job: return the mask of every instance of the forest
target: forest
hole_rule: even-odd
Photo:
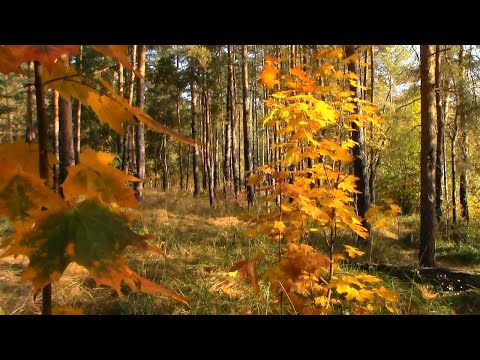
[[[477,92],[480,87],[480,46],[471,45],[0,45],[0,315],[301,315],[451,315],[480,313],[480,150],[475,144],[480,132]]]

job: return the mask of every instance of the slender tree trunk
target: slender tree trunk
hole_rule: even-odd
[[[159,149],[158,142],[157,140],[154,145],[154,154],[153,158],[154,162],[154,186],[155,190],[157,188],[158,176],[158,160],[160,156],[161,148]]]
[[[443,181],[443,185],[444,189],[443,191],[445,199],[445,203],[448,204],[449,202],[449,198],[447,178],[447,168],[446,163],[447,165],[446,156],[446,136],[444,136],[443,139],[443,177],[444,177]],[[445,132],[445,127],[448,122],[449,103],[449,99],[450,99],[448,94],[446,94],[442,103],[442,109],[444,129]]]
[[[223,166],[224,188],[224,195],[227,196],[228,189],[231,189],[231,130],[231,125],[230,120],[228,117],[225,126],[224,137],[223,135],[224,141],[224,153]],[[231,92],[227,91],[227,109],[229,109],[229,98]],[[227,114],[229,114],[229,110],[227,110]]]
[[[183,190],[184,186],[184,178],[183,157],[183,148],[180,142],[179,144],[178,142],[179,165],[180,179],[180,190]],[[178,133],[181,134],[181,118],[180,107],[181,93],[181,89],[179,89],[176,100],[176,107],[177,125]],[[179,70],[179,57],[177,54],[176,59],[176,63],[177,73]]]
[[[421,65],[420,64],[421,79],[421,157],[420,161],[421,165],[421,208],[420,231],[420,239],[419,258],[421,266],[431,267],[435,265],[435,230],[436,226],[435,205],[435,101],[435,61],[434,57],[435,47],[432,45],[420,45]]]
[[[214,182],[214,190],[217,191],[220,185],[219,170],[219,140],[218,127],[215,127],[214,137],[213,162]]]
[[[124,94],[124,68],[122,64],[119,64],[118,71],[118,92],[123,98]],[[123,161],[125,149],[125,136],[119,134],[117,140],[117,152],[118,154],[123,163]]]
[[[456,158],[455,153],[457,133],[457,114],[455,117],[455,123],[453,133],[451,136],[451,171],[452,201],[452,223],[455,224],[457,223],[456,205]]]
[[[230,143],[231,147],[231,162],[233,178],[234,192],[237,198],[239,191],[239,174],[237,164],[236,133],[237,129],[236,114],[235,78],[234,66],[235,58],[235,49],[234,45],[228,45],[228,71],[229,81],[228,83],[229,87],[228,91],[229,91],[230,104],[229,113],[230,124],[231,132],[230,131],[231,137]]]
[[[206,106],[204,102],[205,101],[204,92],[204,85],[202,85],[202,91],[200,95],[200,105],[202,114],[201,121],[201,141],[202,145],[201,149],[202,155],[202,188],[205,192],[208,188],[207,160],[207,155],[206,132],[206,116],[205,112]]]
[[[369,187],[370,203],[372,204],[376,202],[376,176],[377,168],[379,164],[380,160],[380,153],[373,148],[372,146],[370,150],[370,166],[369,183]],[[373,105],[374,101],[374,87],[375,83],[374,78],[374,58],[373,47],[371,47],[369,51],[370,55],[370,101]],[[374,134],[375,132],[373,124],[369,124],[370,136],[370,140],[372,144],[374,143]]]
[[[168,191],[169,187],[169,182],[168,157],[167,136],[166,134],[162,134],[162,139],[163,143],[162,150],[161,155],[162,153],[162,185],[163,191]]]
[[[185,191],[188,191],[189,186],[190,174],[190,155],[192,151],[192,149],[190,145],[187,149],[186,164],[186,172],[185,187]]]
[[[48,142],[47,127],[48,129],[45,102],[45,95],[43,87],[42,72],[42,66],[39,61],[34,61],[35,85],[38,127],[39,155],[39,172],[41,178],[48,182]],[[51,284],[47,284],[42,290],[42,315],[51,315],[52,303],[52,291]]]
[[[79,100],[77,105],[78,105],[76,117],[75,128],[74,146],[75,152],[75,163],[79,164],[79,156],[81,149],[81,121],[82,105],[80,101]],[[79,67],[81,71],[82,70],[83,64],[83,47],[84,46],[80,45],[80,51],[78,59],[79,63]]]
[[[68,174],[67,167],[75,165],[74,139],[73,134],[72,104],[72,98],[59,96],[58,104],[59,114],[59,173],[58,184],[62,185]],[[64,58],[67,67],[69,65],[69,59],[67,55]],[[63,188],[59,187],[59,192],[63,199]]]
[[[365,164],[365,145],[364,128],[357,125],[357,124],[353,122],[351,123],[352,131],[352,140],[358,143],[353,148],[352,154],[355,158],[353,163],[354,171],[354,175],[359,179],[357,183],[357,190],[361,192],[357,194],[357,210],[358,214],[362,219],[362,225],[368,229],[368,225],[365,219],[365,214],[369,206],[369,200],[366,167]],[[350,61],[348,64],[348,71],[358,75],[358,67],[356,61]],[[346,45],[346,57],[352,56],[356,52],[356,47],[353,45]],[[350,86],[350,90],[354,92],[354,97],[360,98],[361,97],[359,89],[353,86]],[[357,103],[357,113],[361,113],[360,103]],[[356,241],[360,241],[359,236]]]
[[[245,178],[246,180],[249,174],[253,171],[252,148],[251,130],[250,117],[250,112],[248,78],[248,70],[247,45],[242,45],[242,74],[243,96],[243,119],[244,141],[244,156]],[[247,196],[247,200],[249,206],[253,204],[254,194],[252,186],[246,184]]]
[[[191,91],[191,118],[192,116],[191,124],[192,138],[195,142],[197,136],[196,123],[196,103],[195,80],[195,76],[193,66],[190,72],[192,72],[191,77],[191,81],[190,85]],[[194,191],[193,195],[198,198],[200,195],[200,184],[198,164],[198,156],[199,152],[197,143],[194,146],[192,157],[193,174],[194,184]]]
[[[72,99],[69,97],[65,98],[61,96],[59,98],[59,163],[59,175],[58,184],[62,185],[66,178],[68,173],[67,168],[69,166],[75,165],[75,159],[73,135],[72,108]],[[63,198],[63,188],[60,186],[60,194]]]
[[[468,133],[466,127],[467,126],[466,119],[466,83],[465,85],[466,72],[464,62],[464,50],[463,45],[460,45],[459,54],[460,79],[459,84],[458,104],[459,112],[459,133],[460,137],[459,141],[460,149],[460,160],[459,164],[460,176],[459,192],[461,211],[461,215],[468,225],[469,222],[469,215],[467,195],[467,190],[468,184],[467,179],[468,157]]]
[[[132,143],[132,139],[130,131],[130,126],[127,125],[125,131],[126,129],[126,134],[124,140],[124,145],[125,149],[122,158],[122,171],[129,173],[129,163],[133,160],[131,154],[133,148]],[[129,83],[128,92],[128,100],[130,105],[133,105],[135,75],[133,71],[130,71]],[[131,62],[135,68],[137,53],[137,45],[133,45],[131,49]]]
[[[207,171],[208,183],[209,200],[211,208],[214,204],[214,189],[213,168],[211,162],[211,153],[210,124],[210,117],[209,98],[208,89],[203,88],[203,94],[204,111],[205,115],[204,117],[205,129],[205,159]]]
[[[179,142],[178,146],[179,162],[180,182],[179,187],[180,185],[180,190],[183,190],[184,186],[184,178],[183,157],[183,148],[181,144]],[[181,124],[180,103],[180,93],[178,93],[176,101],[176,106],[177,126],[178,132],[180,135],[181,131]],[[178,65],[178,55],[177,57],[177,67]]]
[[[28,71],[27,75],[28,79],[27,92],[27,122],[26,133],[25,137],[27,143],[32,143],[35,138],[35,134],[33,124],[33,91],[34,91],[33,87],[30,83],[34,72],[34,66],[32,61],[28,61]]]
[[[53,143],[54,155],[59,162],[59,92],[53,89],[53,116],[54,114],[53,121]],[[53,170],[53,185],[56,192],[60,191],[58,187],[59,181],[59,164],[55,164]]]
[[[440,222],[443,214],[443,182],[444,176],[443,172],[444,166],[443,162],[444,156],[444,140],[445,132],[443,120],[441,93],[440,92],[440,65],[441,61],[440,54],[440,46],[436,44],[435,51],[435,95],[436,107],[437,129],[437,138],[436,161],[435,183],[436,195],[436,208],[437,222]]]
[[[136,177],[142,180],[135,183],[134,187],[137,199],[142,202],[143,198],[143,192],[145,176],[145,150],[144,127],[143,123],[135,127],[136,133]],[[138,45],[138,70],[143,77],[137,77],[137,96],[136,100],[137,106],[143,111],[145,103],[145,98],[144,94],[145,90],[145,73],[146,51],[146,45]]]

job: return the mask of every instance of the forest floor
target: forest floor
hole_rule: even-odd
[[[237,217],[245,212],[245,208],[232,201],[220,203],[215,209],[211,209],[206,198],[195,200],[188,193],[166,193],[146,190],[141,220],[134,230],[157,235],[154,243],[165,251],[166,259],[154,254],[143,254],[131,249],[127,255],[129,265],[142,276],[169,288],[188,299],[189,306],[179,304],[165,297],[135,293],[126,288],[121,298],[110,288],[96,286],[95,282],[84,268],[75,264],[70,265],[58,283],[53,284],[53,303],[61,307],[81,309],[86,314],[277,314],[277,310],[271,307],[271,297],[268,284],[261,280],[263,274],[275,259],[276,247],[266,240],[250,240],[241,234],[245,226]],[[396,314],[480,314],[480,292],[473,290],[462,292],[443,292],[379,273],[385,286],[396,291],[400,299],[394,308]],[[393,220],[387,229],[373,232],[373,245],[359,261],[417,266],[418,230],[418,216],[404,216]],[[20,276],[29,262],[24,258],[0,258],[0,314],[40,314],[41,296],[34,302],[31,283],[22,282]],[[467,230],[460,228],[455,230],[456,241],[441,239],[437,244],[437,259],[440,266],[480,273],[480,232],[474,232],[471,228]],[[228,269],[235,263],[252,257],[261,252],[265,253],[264,259],[258,263],[256,269],[259,277],[260,293],[256,296],[248,280],[232,276]],[[4,221],[0,227],[0,235],[7,231],[9,225]]]

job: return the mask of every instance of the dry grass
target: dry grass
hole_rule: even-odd
[[[162,248],[167,255],[165,259],[155,254],[142,254],[134,250],[130,250],[127,257],[130,266],[141,275],[167,287],[189,299],[190,306],[184,306],[164,297],[134,293],[125,287],[123,297],[119,298],[113,290],[103,287],[98,287],[85,269],[77,264],[71,264],[58,283],[53,285],[53,303],[59,306],[77,308],[82,308],[86,314],[214,314],[251,313],[262,314],[270,312],[262,295],[269,292],[263,287],[260,297],[256,297],[248,281],[233,276],[227,271],[234,263],[256,255],[260,251],[269,252],[268,245],[260,240],[254,243],[241,237],[242,224],[235,215],[245,211],[237,203],[230,201],[211,209],[206,198],[192,199],[191,194],[177,194],[146,191],[141,219],[135,227],[138,232],[155,234],[157,239],[151,242]],[[41,294],[34,303],[32,286],[19,279],[28,262],[27,258],[0,258],[0,312],[7,314],[40,314]]]
[[[276,247],[263,239],[249,240],[242,235],[244,224],[236,217],[246,212],[244,204],[240,205],[231,199],[218,204],[216,208],[211,209],[206,198],[194,199],[188,193],[162,193],[147,189],[141,218],[135,226],[136,231],[157,235],[152,243],[163,249],[167,256],[163,258],[155,254],[142,254],[134,250],[129,250],[127,257],[130,267],[141,275],[171,289],[189,299],[189,306],[181,305],[165,297],[134,293],[128,288],[124,288],[124,296],[120,298],[112,289],[97,286],[84,268],[75,264],[70,265],[60,280],[53,288],[53,301],[55,305],[70,308],[81,308],[85,314],[271,314],[269,284],[260,280],[260,291],[257,297],[248,281],[235,276],[228,271],[233,264],[262,252],[266,254],[265,258],[256,265],[259,278],[276,258]],[[384,278],[385,285],[396,290],[401,300],[397,307],[397,314],[427,314],[480,313],[480,302],[478,293],[471,293],[467,295],[437,294],[434,300],[426,298],[416,284],[402,283],[397,279],[378,274]],[[417,265],[418,221],[415,217],[402,217],[399,223],[393,219],[387,229],[373,233],[374,239],[372,250],[368,249],[367,255],[371,261],[407,265]],[[41,296],[34,302],[32,285],[21,281],[20,277],[28,262],[25,258],[0,258],[0,314],[40,314]],[[449,246],[444,244],[439,248],[444,250],[444,261],[454,258]],[[5,236],[12,231],[4,221],[0,226],[0,236]]]

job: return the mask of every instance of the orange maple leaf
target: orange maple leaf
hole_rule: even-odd
[[[264,69],[261,73],[259,82],[262,84],[266,85],[268,89],[273,89],[275,85],[279,84],[280,83],[278,79],[278,68],[269,64],[270,63],[266,63]]]

